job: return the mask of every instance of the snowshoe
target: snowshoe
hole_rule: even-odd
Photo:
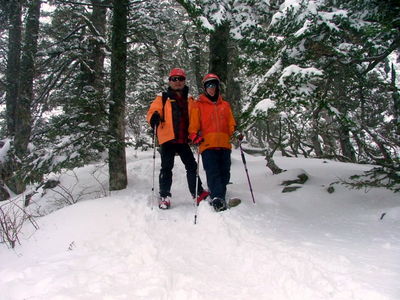
[[[241,199],[236,197],[235,198],[231,198],[229,199],[227,204],[228,208],[231,208],[237,206],[241,203]]]

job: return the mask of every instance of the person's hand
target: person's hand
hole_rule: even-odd
[[[191,142],[193,144],[198,146],[199,145],[204,141],[204,138],[194,133],[190,134],[188,138]]]
[[[235,131],[233,135],[237,140],[241,142],[244,138],[244,136],[241,132],[237,131]]]
[[[150,120],[150,125],[152,128],[154,130],[156,126],[158,127],[160,123],[161,118],[159,113],[157,112],[159,111],[155,111],[152,116]]]

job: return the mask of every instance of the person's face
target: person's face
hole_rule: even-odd
[[[169,83],[170,87],[174,90],[182,90],[184,88],[185,84],[185,77],[181,76],[174,76],[169,78]]]
[[[206,83],[205,87],[206,89],[206,93],[212,97],[216,95],[217,91],[217,83],[213,82],[208,82],[210,83]]]
[[[214,96],[216,93],[216,86],[210,86],[212,87],[207,87],[206,90],[207,94],[211,95],[209,96]]]

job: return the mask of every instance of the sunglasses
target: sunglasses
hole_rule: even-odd
[[[217,84],[215,83],[209,83],[205,85],[206,89],[209,88],[216,88],[217,86]]]
[[[175,82],[180,81],[182,81],[180,82],[185,81],[185,77],[180,76],[178,77],[170,77],[169,80]]]

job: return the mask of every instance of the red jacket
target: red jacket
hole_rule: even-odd
[[[213,102],[203,94],[201,94],[198,99],[193,105],[190,113],[189,134],[197,134],[203,137],[204,141],[200,145],[199,149],[200,153],[209,148],[224,148],[231,149],[232,147],[230,140],[235,128],[236,124],[230,105],[227,101],[223,100],[221,95],[215,103]]]

